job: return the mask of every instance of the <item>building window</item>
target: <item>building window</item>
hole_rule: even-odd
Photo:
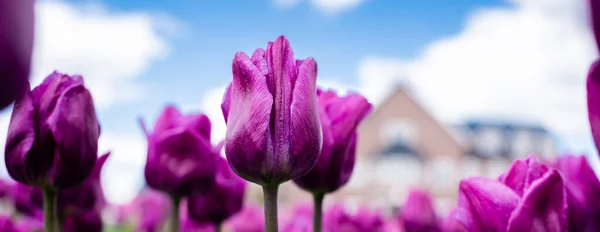
[[[402,118],[396,118],[398,119],[393,119],[386,122],[382,124],[382,128],[380,128],[381,133],[383,138],[388,144],[392,144],[398,141],[403,141],[408,144],[413,144],[417,139],[419,135],[418,127],[416,123],[410,119]]]
[[[502,151],[503,139],[502,132],[499,130],[489,128],[491,129],[485,129],[475,135],[476,142],[475,145],[477,153],[483,156],[490,157],[499,155]]]

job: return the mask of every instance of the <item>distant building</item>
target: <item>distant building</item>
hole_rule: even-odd
[[[440,123],[406,92],[403,87],[398,87],[362,122],[358,129],[357,163],[350,183],[330,197],[348,202],[363,202],[379,207],[388,207],[391,212],[403,203],[410,188],[415,187],[426,188],[436,199],[437,206],[444,211],[456,204],[459,180],[468,176],[485,176],[494,178],[506,170],[513,159],[526,157],[529,153],[536,153],[543,159],[554,158],[554,140],[550,132],[540,125],[524,124],[505,121],[473,120],[460,125],[445,125]],[[310,195],[301,191],[293,184],[285,183],[280,190],[280,201],[282,205],[294,202],[311,200]],[[251,197],[260,202],[260,188],[256,188]]]

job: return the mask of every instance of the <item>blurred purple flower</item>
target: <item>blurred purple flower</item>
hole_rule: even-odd
[[[262,209],[252,205],[245,205],[243,209],[238,213],[234,215],[225,223],[227,228],[232,232],[264,232],[265,230],[264,219],[264,215]]]
[[[217,169],[216,184],[207,194],[189,197],[187,204],[190,216],[196,221],[199,222],[214,224],[220,224],[228,218],[241,210],[244,200],[246,181],[235,174],[225,159],[219,156]],[[220,151],[220,146],[216,149]]]
[[[317,97],[320,119],[322,130],[323,143],[321,152],[316,165],[306,174],[293,180],[301,188],[310,192],[323,194],[335,191],[348,182],[354,168],[355,160],[357,134],[356,130],[359,124],[368,114],[372,110],[372,105],[363,97],[358,94],[352,93],[340,98],[334,91],[324,91],[318,90]]]
[[[536,156],[532,155],[525,159],[515,161],[506,173],[501,176],[498,181],[480,177],[466,178],[460,182],[458,205],[452,216],[457,220],[469,231],[506,231],[510,232],[527,231],[567,231],[568,226],[567,215],[567,196],[564,184],[559,172],[539,163]]]
[[[198,222],[189,216],[188,205],[189,201],[187,199],[183,199],[181,203],[180,212],[180,228],[181,232],[215,232],[215,225],[212,223],[204,223]]]
[[[404,228],[402,225],[401,221],[396,218],[393,218],[385,222],[381,229],[381,232],[405,232]]]
[[[316,87],[317,65],[314,59],[295,60],[293,51],[288,40],[283,36],[279,36],[275,42],[269,42],[266,51],[262,49],[256,49],[251,58],[242,52],[236,53],[232,63],[233,80],[227,89],[223,100],[222,109],[227,126],[225,149],[228,161],[235,172],[244,179],[262,185],[276,185],[305,174],[316,164],[321,148],[321,129],[317,107],[316,96]]]
[[[68,188],[76,186],[83,182],[91,173],[96,162],[100,129],[91,94],[85,87],[81,76],[70,76],[55,72],[46,78],[42,84],[16,101],[13,111],[9,127],[6,145],[5,161],[8,172],[12,178],[19,182],[29,185],[63,188]]]
[[[9,194],[12,201],[14,205],[16,211],[27,216],[33,217],[37,217],[43,215],[42,211],[43,205],[43,196],[42,191],[38,188],[26,185],[20,183],[16,183],[10,190]]]
[[[561,174],[567,190],[569,227],[569,231],[596,231],[600,230],[600,201],[600,182],[596,175],[584,156],[560,156],[553,165]]]
[[[285,219],[282,227],[280,231],[283,232],[309,232],[313,231],[313,208],[312,203],[298,203],[293,209],[290,213]]]
[[[323,231],[328,232],[346,231],[351,232],[375,232],[383,229],[384,221],[382,216],[379,212],[371,210],[365,207],[359,207],[355,213],[348,212],[344,206],[338,203],[329,208],[325,213],[323,220],[324,220]]]
[[[34,217],[28,217],[28,216],[20,218],[16,225],[20,230],[30,232],[42,232],[44,228],[43,215],[44,214],[40,213]]]
[[[217,155],[210,142],[211,126],[209,118],[203,114],[183,115],[173,106],[167,106],[158,119],[153,131],[149,133],[142,120],[142,126],[147,135],[148,143],[148,154],[145,169],[145,178],[148,186],[167,193],[172,196],[180,197],[201,194],[207,192],[214,185],[215,179]]]
[[[91,210],[86,212],[74,214],[67,216],[63,225],[63,232],[81,232],[83,231],[88,232],[102,232],[103,224],[101,216],[99,212]]]
[[[130,204],[128,207],[128,213],[135,223],[136,228],[135,232],[156,232],[160,231],[163,225],[167,222],[171,208],[171,203],[168,196],[158,191],[147,189],[143,189],[138,195]]]
[[[0,215],[0,231],[5,232],[26,232],[16,225],[15,224],[8,216],[4,215]]]
[[[2,198],[9,197],[10,195],[11,187],[12,189],[15,184],[12,181],[4,179],[0,179],[0,199]]]
[[[590,11],[590,19],[598,50],[599,48],[600,50],[600,1],[596,0],[589,0]]]
[[[0,3],[0,33],[0,63],[0,111],[25,93],[27,88],[32,56],[34,35],[34,0],[2,0]]]
[[[426,191],[421,189],[412,189],[409,194],[407,199],[401,210],[400,217],[405,230],[408,232],[435,232],[440,231],[439,224],[432,199]]]
[[[89,211],[93,211],[100,212],[106,204],[106,199],[105,199],[101,184],[101,173],[103,166],[110,154],[111,153],[106,153],[98,158],[92,174],[80,185],[76,187],[60,191],[58,198],[58,208],[60,212],[66,214],[83,213]]]

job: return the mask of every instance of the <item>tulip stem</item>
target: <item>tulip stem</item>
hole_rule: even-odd
[[[264,204],[265,226],[265,232],[278,232],[278,226],[277,199],[279,184],[275,185],[269,185],[263,186]]]
[[[313,220],[313,231],[316,232],[321,232],[322,228],[322,210],[323,200],[325,196],[325,194],[321,193],[314,193],[313,196],[314,209]]]
[[[179,207],[181,199],[181,197],[177,196],[172,196],[171,200],[172,200],[171,222],[171,232],[179,232]]]
[[[53,232],[57,231],[57,212],[56,208],[57,196],[57,190],[47,187],[43,187],[44,207],[44,232]]]

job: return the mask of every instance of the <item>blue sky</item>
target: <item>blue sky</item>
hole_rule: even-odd
[[[376,105],[398,83],[404,83],[418,101],[439,120],[446,123],[459,123],[467,119],[488,117],[540,123],[554,132],[559,140],[561,152],[587,153],[596,166],[600,167],[589,133],[585,104],[585,77],[589,63],[598,56],[586,19],[585,0],[452,0],[328,0],[228,0],[224,1],[76,0],[38,0],[36,4],[36,38],[33,67],[33,85],[55,69],[72,74],[82,74],[94,97],[103,129],[99,152],[113,151],[102,176],[108,198],[115,202],[124,202],[130,199],[142,185],[146,144],[136,120],[141,115],[151,126],[166,103],[174,103],[186,112],[203,111],[212,119],[216,139],[223,138],[224,125],[219,106],[224,86],[231,80],[231,61],[237,51],[248,53],[283,34],[288,37],[298,58],[315,57],[319,66],[319,85],[343,91],[351,90],[360,92]],[[0,130],[6,131],[10,111],[0,113]]]

